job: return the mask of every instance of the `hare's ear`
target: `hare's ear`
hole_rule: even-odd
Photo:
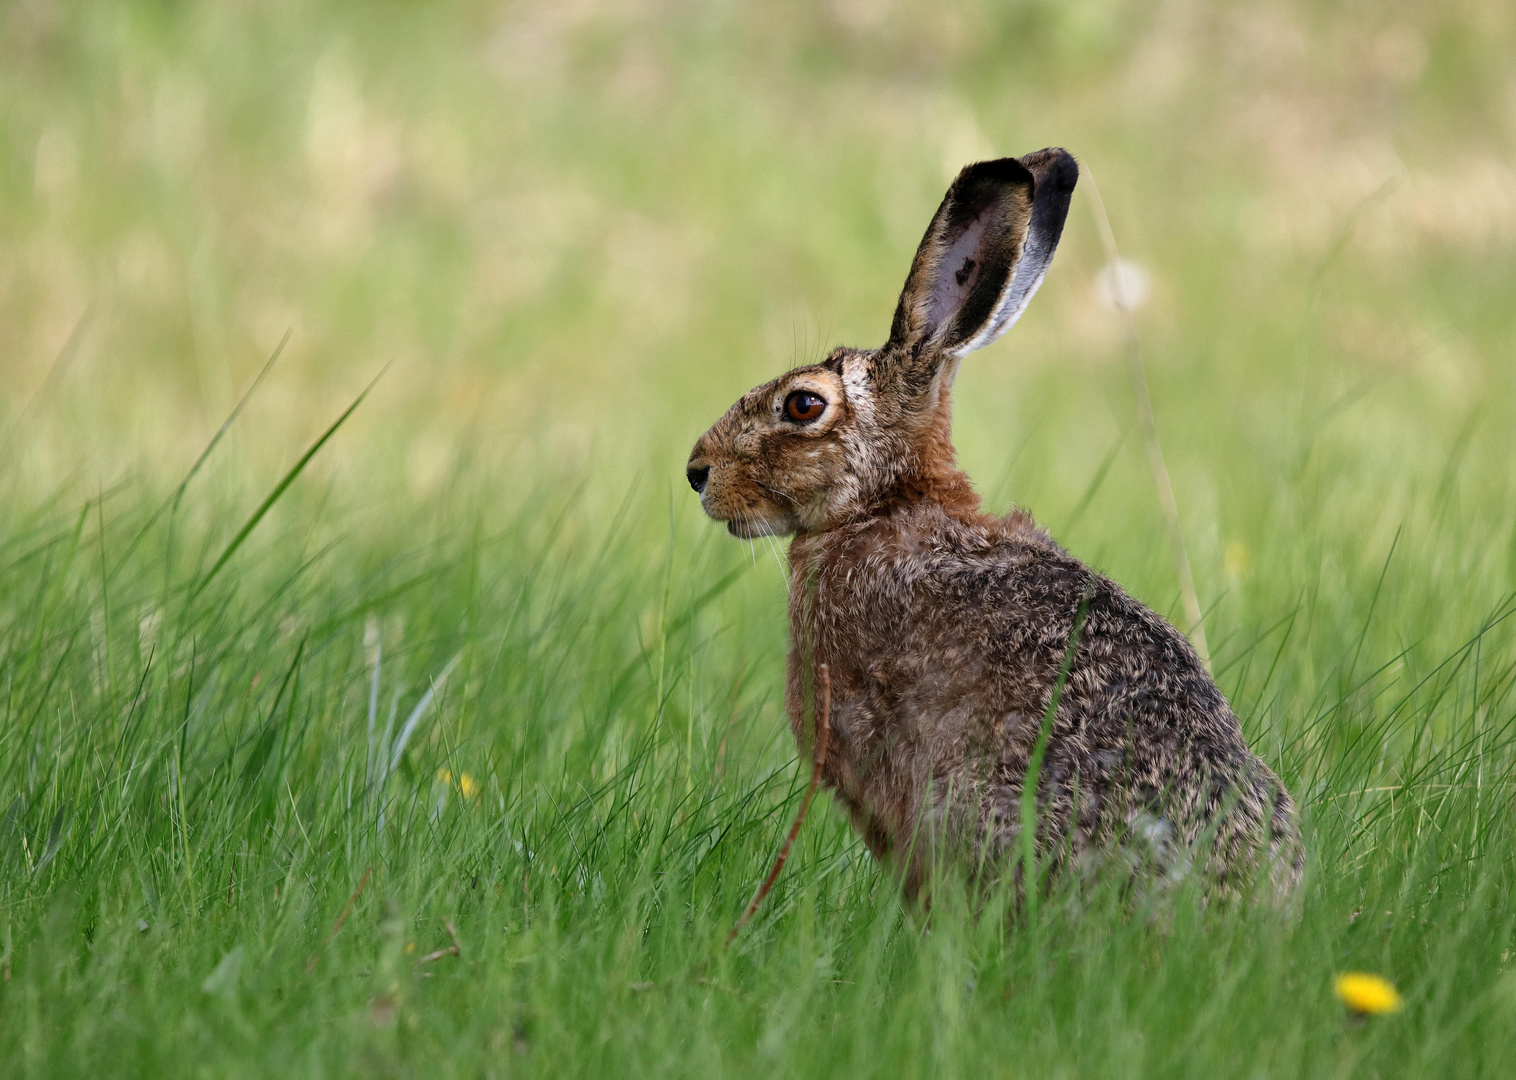
[[[921,359],[958,357],[995,341],[1015,322],[1042,281],[1059,239],[1079,170],[1071,154],[1052,147],[1024,156],[969,165],[954,180],[920,244],[893,320],[889,346]]]

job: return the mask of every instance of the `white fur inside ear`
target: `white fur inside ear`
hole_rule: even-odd
[[[1056,245],[1049,245],[1037,229],[1032,229],[1027,236],[1021,256],[1004,288],[991,316],[974,336],[953,350],[951,356],[960,357],[994,342],[1013,326],[1024,311],[1045,277]]]
[[[1040,230],[1033,228],[1027,237],[1022,255],[992,318],[986,326],[987,339],[981,344],[988,344],[1002,335],[1019,319],[1044,280],[1057,244],[1049,244]]]
[[[942,332],[951,322],[970,294],[982,274],[981,243],[985,230],[985,215],[981,214],[959,235],[943,254],[928,305],[927,322],[933,336]]]

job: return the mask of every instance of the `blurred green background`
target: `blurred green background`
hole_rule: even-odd
[[[1516,7],[1502,0],[1431,3],[788,0],[367,3],[5,0],[0,18],[0,1054],[32,1075],[958,1075],[1137,1076],[1511,1076],[1515,1009],[1516,623]],[[1071,550],[1177,621],[1180,597],[1140,436],[1089,192],[1097,181],[1123,254],[1149,283],[1136,325],[1218,677],[1254,743],[1300,799],[1311,864],[1296,923],[1255,912],[1181,917],[1163,929],[1081,898],[1025,924],[941,905],[927,934],[823,797],[769,906],[732,951],[720,948],[797,802],[793,748],[780,710],[785,586],[778,547],[740,544],[701,516],[681,474],[692,441],[746,389],[837,344],[879,345],[921,230],[963,163],[1063,145],[1085,168],[1058,258],[1020,325],[963,365],[954,431],[964,464],[993,506],[1025,505]],[[1346,1028],[1329,977],[1347,966],[1386,973],[1407,993],[1405,1015]],[[378,385],[262,519],[255,508],[379,372]],[[288,345],[192,482],[183,481],[287,332]],[[377,737],[386,711],[418,718],[412,742]],[[457,926],[462,956],[420,965]]]
[[[1225,543],[1258,529],[1238,494],[1348,478],[1312,476],[1301,446],[1328,439],[1352,474],[1340,513],[1370,512],[1416,485],[1434,483],[1467,424],[1493,464],[1507,455],[1490,434],[1509,424],[1516,322],[1516,13],[1505,3],[926,3],[844,0],[833,3],[17,3],[4,6],[0,55],[0,384],[10,445],[33,492],[180,470],[199,450],[288,328],[290,348],[233,438],[249,466],[277,468],[387,362],[395,365],[345,433],[316,464],[383,498],[426,496],[457,472],[461,456],[501,464],[500,489],[519,486],[504,462],[548,463],[597,489],[619,490],[629,469],[677,483],[679,460],[695,436],[745,388],[836,343],[878,344],[915,244],[950,175],[971,159],[1062,144],[1100,181],[1124,253],[1152,274],[1152,298],[1139,316],[1160,422],[1201,573],[1216,593]],[[1118,325],[1093,288],[1103,258],[1086,199],[1080,198],[1048,284],[1016,332],[965,367],[956,429],[969,469],[1001,502],[1015,497],[1057,525],[1130,420]],[[1107,492],[1135,488],[1120,518],[1154,524],[1134,438]],[[1111,562],[1141,573],[1126,530],[1104,538]]]

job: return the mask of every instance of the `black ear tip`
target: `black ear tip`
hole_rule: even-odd
[[[1063,148],[1051,147],[1025,155],[1018,160],[1034,176],[1040,193],[1051,190],[1066,193],[1072,191],[1078,181],[1079,169],[1076,159]]]

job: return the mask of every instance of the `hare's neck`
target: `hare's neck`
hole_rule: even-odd
[[[903,478],[893,495],[880,510],[887,511],[906,504],[929,502],[939,505],[951,516],[962,518],[976,517],[981,513],[982,501],[966,474],[954,466],[909,474]]]
[[[951,439],[951,383],[946,381],[939,391],[940,396],[930,424],[920,437],[914,457],[886,501],[895,505],[926,500],[937,503],[954,516],[971,516],[980,513],[981,501],[967,475],[957,467],[956,452]]]

